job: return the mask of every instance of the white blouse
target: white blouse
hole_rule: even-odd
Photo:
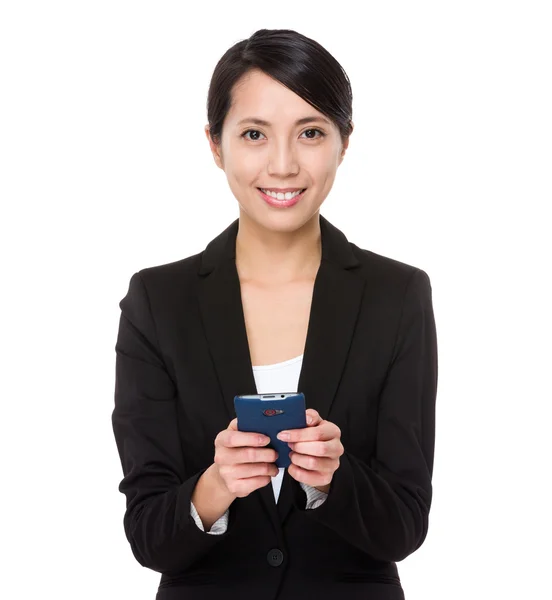
[[[258,394],[269,393],[280,390],[286,392],[297,391],[299,377],[302,364],[303,355],[281,362],[268,365],[252,366]],[[299,482],[307,496],[306,509],[314,509],[321,505],[327,498],[327,494],[306,484]],[[226,531],[228,523],[229,508],[215,523],[207,533],[214,534],[221,534]],[[271,481],[276,502],[278,501],[284,474],[284,468],[279,468],[279,472]],[[204,531],[203,524],[195,507],[191,502],[191,515],[199,528]]]

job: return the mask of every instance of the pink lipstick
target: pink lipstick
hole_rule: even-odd
[[[259,188],[257,188],[262,198],[268,204],[275,207],[290,207],[296,204],[303,197],[306,190],[302,190],[304,191],[289,200],[279,200],[262,192]]]

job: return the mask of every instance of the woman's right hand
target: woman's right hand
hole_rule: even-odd
[[[254,432],[242,432],[237,430],[237,417],[230,422],[227,429],[220,432],[215,439],[215,450],[214,465],[217,472],[230,494],[240,498],[246,497],[255,490],[265,486],[271,481],[271,477],[276,476],[280,470],[274,463],[278,456],[277,451],[271,448],[264,448],[270,441],[270,437]]]

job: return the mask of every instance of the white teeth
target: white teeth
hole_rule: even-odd
[[[303,190],[299,190],[294,192],[278,193],[271,191],[266,190],[261,188],[262,192],[276,199],[281,200],[289,200],[300,194]]]

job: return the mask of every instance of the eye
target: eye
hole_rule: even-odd
[[[248,139],[251,141],[256,141],[259,139],[257,138],[246,138],[247,133],[251,133],[263,135],[262,133],[257,130],[251,130],[251,129],[244,132],[241,137]]]
[[[309,129],[302,133],[313,132],[317,132],[320,134],[319,138],[321,138],[325,136],[326,134],[320,130],[316,128],[313,128]],[[309,137],[306,139],[318,139],[315,137]]]

